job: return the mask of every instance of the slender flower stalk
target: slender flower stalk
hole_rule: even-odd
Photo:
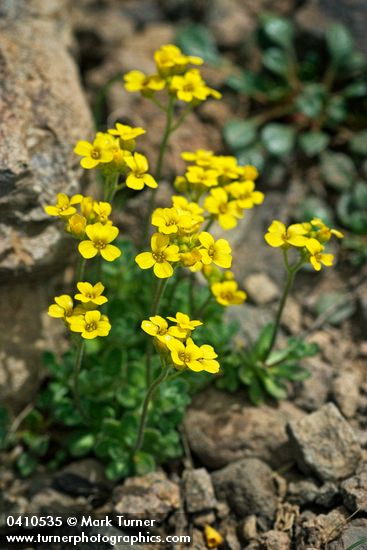
[[[86,416],[82,408],[80,400],[79,382],[80,374],[84,352],[84,340],[80,337],[77,345],[75,362],[74,366],[73,377],[73,386],[74,400],[75,406],[78,411],[83,419],[85,420]]]

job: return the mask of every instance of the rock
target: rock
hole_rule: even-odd
[[[241,393],[231,395],[210,388],[195,396],[185,419],[185,427],[190,447],[204,465],[209,468],[220,468],[231,462],[246,457],[258,457],[275,468],[292,460],[292,454],[285,428],[287,423],[291,419],[301,418],[304,414],[288,402],[281,402],[275,407],[264,405],[258,407],[250,406]]]
[[[306,473],[310,472],[314,473],[323,481],[343,479],[349,477],[355,472],[361,457],[361,450],[353,430],[334,404],[328,403],[315,412],[299,420],[294,420],[289,423],[289,435],[294,447],[295,455],[299,468]]]
[[[344,550],[350,548],[357,542],[366,538],[367,528],[367,519],[363,518],[359,518],[345,524],[342,534],[333,542],[329,543],[328,548],[330,550]],[[357,546],[355,550],[367,550],[367,541]]]
[[[81,89],[77,69],[67,50],[70,44],[70,28],[67,20],[69,2],[12,2],[1,7],[0,34],[1,79],[0,84],[0,115],[2,122],[0,132],[0,274],[3,282],[0,295],[0,300],[5,309],[0,321],[0,400],[16,411],[31,401],[38,387],[41,375],[41,350],[52,346],[51,333],[41,313],[46,310],[55,285],[50,276],[50,270],[61,270],[70,255],[60,248],[65,242],[57,225],[43,210],[43,205],[54,201],[58,192],[73,193],[77,191],[82,170],[72,150],[78,139],[89,139],[92,129],[91,116]]]
[[[331,508],[336,505],[339,504],[341,500],[340,495],[340,491],[338,485],[332,482],[327,482],[321,486],[315,500],[316,504],[325,508]]]
[[[209,474],[205,468],[195,469],[196,470],[191,469],[187,470],[183,473],[183,484],[187,513],[194,513],[201,512],[212,509],[216,507],[216,501],[211,478]]]
[[[291,550],[291,541],[289,535],[285,532],[273,530],[270,530],[262,536],[260,540],[261,544],[260,548],[264,550]]]
[[[77,499],[63,494],[51,488],[45,488],[40,491],[30,498],[28,507],[27,514],[52,515],[63,515],[67,516],[71,514],[76,514],[89,511],[92,509],[86,498],[79,496]]]
[[[256,341],[263,327],[274,320],[274,315],[269,306],[255,306],[245,302],[244,304],[231,308],[227,308],[225,315],[226,322],[236,322],[240,327],[239,333],[235,337],[239,344],[246,347],[249,346]]]
[[[357,368],[354,368],[340,373],[333,382],[332,389],[335,400],[343,415],[347,418],[353,418],[358,408],[360,400],[360,394],[359,389],[361,385],[363,377],[362,370]]]
[[[279,288],[273,281],[266,273],[261,272],[259,273],[253,273],[247,276],[244,281],[244,287],[249,297],[255,304],[264,305],[272,302],[279,297]]]
[[[288,486],[287,499],[290,502],[302,506],[308,505],[314,503],[325,508],[330,508],[340,500],[340,496],[338,487],[335,483],[327,482],[320,487],[314,480],[308,479],[294,482],[290,482]]]
[[[53,487],[59,491],[74,496],[83,496],[88,497],[94,506],[99,506],[106,502],[110,495],[111,491],[111,485],[105,477],[103,465],[95,459],[85,459],[70,464],[64,468],[61,472],[57,473],[53,481]]]
[[[317,410],[326,403],[329,395],[332,383],[333,371],[332,367],[318,358],[319,357],[311,357],[303,359],[302,366],[309,371],[311,376],[307,379],[296,384],[295,399],[296,405],[310,412]]]
[[[322,514],[317,516],[309,512],[302,514],[296,530],[296,548],[305,549],[314,549],[325,548],[328,543],[341,533],[347,523],[348,513],[343,507],[332,510],[329,514]],[[328,544],[327,549],[332,548]]]
[[[256,515],[252,514],[245,518],[242,528],[242,535],[245,540],[246,541],[250,541],[256,539],[257,539],[258,535],[257,528],[257,520]]]
[[[244,36],[249,36],[253,30],[255,25],[254,21],[248,12],[247,6],[240,3],[236,0],[227,0],[227,2],[215,2],[210,14],[212,19],[209,22],[211,30],[214,34],[217,43],[220,47],[229,48],[237,47],[243,43]]]
[[[200,513],[196,514],[193,518],[193,524],[199,527],[203,527],[208,524],[210,525],[214,523],[215,523],[216,519],[215,513],[213,512],[208,512],[204,513]]]
[[[178,485],[169,480],[162,472],[154,472],[144,476],[128,478],[122,486],[117,486],[114,491],[113,495],[114,511],[120,514],[129,513],[133,515],[140,514],[147,517],[153,517],[157,515],[162,521],[171,512],[180,507],[180,493]]]
[[[274,519],[277,505],[277,500],[271,470],[265,463],[255,458],[245,458],[231,464],[220,470],[213,472],[212,478],[216,494],[219,500],[226,500],[229,505],[238,516],[242,518],[254,513],[269,524]]]
[[[282,317],[281,321],[281,325],[286,328],[289,333],[293,335],[298,335],[302,328],[302,322],[303,318],[300,304],[293,297],[288,297],[286,305]]]
[[[342,482],[341,487],[344,506],[353,513],[357,510],[366,513],[367,511],[367,466],[354,476]]]

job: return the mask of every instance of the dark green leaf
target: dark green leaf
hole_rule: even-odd
[[[350,150],[354,153],[361,155],[367,155],[367,130],[363,130],[353,136],[349,143]]]
[[[298,207],[295,212],[296,218],[304,220],[309,221],[314,218],[319,218],[323,220],[325,224],[329,226],[332,225],[333,215],[332,209],[327,205],[325,201],[315,196],[310,196],[305,199]]]
[[[248,121],[232,119],[225,126],[223,132],[225,141],[232,150],[236,151],[252,143],[256,138],[257,129],[255,124],[250,120]]]
[[[135,473],[138,475],[144,475],[155,470],[155,461],[153,456],[147,453],[143,452],[139,452],[134,455],[133,460],[135,468]]]
[[[32,474],[35,470],[37,466],[37,461],[35,457],[29,453],[23,452],[19,457],[16,462],[17,467],[22,477],[27,477]]]
[[[357,175],[354,164],[351,158],[342,153],[337,153],[329,151],[325,151],[321,157],[321,173],[326,183],[337,190],[345,190],[350,188]]]
[[[251,384],[248,389],[249,398],[254,405],[261,405],[264,401],[265,396],[264,391],[259,380],[255,377],[251,383]]]
[[[242,165],[250,164],[256,166],[260,170],[264,169],[265,159],[264,150],[261,144],[256,144],[253,146],[249,147],[236,151],[235,154],[239,164]]]
[[[202,58],[207,62],[216,65],[220,64],[221,58],[214,37],[207,27],[199,24],[192,24],[180,29],[176,36],[175,42],[183,51],[186,55],[198,56]]]
[[[286,53],[282,50],[278,48],[267,48],[263,53],[262,58],[262,62],[265,67],[274,73],[278,75],[284,76],[284,77],[288,75],[290,68],[290,64],[289,59]]]
[[[278,45],[279,45],[287,49],[292,45],[294,34],[294,28],[292,22],[288,19],[276,16],[268,15],[264,15],[261,20],[262,28],[268,38]]]
[[[353,82],[344,88],[341,93],[345,96],[343,97],[352,98],[356,98],[363,97],[367,95],[367,84],[363,81],[356,81],[358,82]]]
[[[106,470],[106,475],[109,480],[113,481],[117,481],[129,476],[131,472],[131,466],[126,456],[126,460],[120,460],[112,461],[107,465]]]
[[[255,356],[258,360],[262,361],[265,357],[269,349],[270,344],[273,336],[274,328],[274,323],[269,323],[263,327],[257,340],[252,349]]]
[[[295,140],[295,132],[294,127],[279,123],[269,123],[263,128],[261,133],[262,141],[268,152],[276,156],[287,155],[293,151]]]
[[[363,538],[351,545],[346,548],[346,550],[354,550],[359,547],[363,544],[367,543],[367,538]]]
[[[10,419],[8,411],[4,407],[0,407],[0,449],[1,449],[6,440],[7,435],[10,423]]]
[[[347,115],[347,106],[345,98],[341,96],[333,96],[329,101],[326,108],[326,112],[328,117],[328,125],[333,126],[337,125],[344,121]]]
[[[326,88],[321,84],[317,84],[313,83],[305,86],[301,92],[297,97],[295,103],[298,110],[307,117],[313,119],[317,119],[321,114],[323,110],[325,104],[326,96]]]
[[[76,433],[72,435],[69,439],[68,445],[69,449],[71,455],[75,457],[79,457],[87,455],[92,449],[94,445],[95,441],[93,434],[84,432],[80,433]]]
[[[317,155],[323,151],[327,146],[330,140],[329,135],[323,132],[319,131],[309,131],[311,132],[306,132],[300,135],[299,140],[300,145],[303,151],[309,156],[313,156]]]
[[[349,32],[343,25],[339,24],[333,24],[326,32],[326,40],[330,54],[335,63],[340,64],[344,63],[352,53],[354,48],[352,36]]]

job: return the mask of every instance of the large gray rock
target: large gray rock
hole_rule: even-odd
[[[295,455],[298,465],[302,471],[315,473],[323,481],[343,479],[352,475],[356,470],[361,458],[361,450],[353,430],[334,404],[328,403],[317,411],[299,420],[289,422],[289,434],[294,447]]]
[[[212,478],[216,494],[218,499],[227,501],[230,507],[239,517],[243,518],[251,514],[254,514],[260,517],[268,524],[272,522],[275,516],[277,505],[277,499],[271,469],[263,462],[255,458],[249,458],[240,460],[229,465],[224,468],[213,473]]]
[[[220,468],[231,462],[246,457],[257,457],[276,467],[289,461],[293,458],[286,431],[286,425],[289,420],[301,418],[304,413],[288,402],[280,402],[276,408],[265,405],[258,407],[254,407],[247,402],[241,393],[232,395],[210,388],[195,397],[185,419],[185,427],[190,446],[192,450],[207,468]]]
[[[0,301],[7,308],[0,321],[0,400],[16,409],[30,401],[39,382],[40,370],[40,349],[49,344],[50,332],[42,316],[53,293],[50,271],[65,265],[66,248],[62,249],[62,234],[54,220],[44,214],[43,205],[54,201],[58,192],[72,193],[77,191],[82,171],[72,150],[77,140],[90,137],[92,129],[91,116],[80,86],[77,68],[68,51],[71,33],[68,24],[68,8],[71,2],[61,1],[42,2],[34,0],[28,2],[16,1],[1,3],[0,16],[0,169],[0,276],[3,283],[0,292]]]
[[[216,501],[211,478],[206,469],[201,468],[199,469],[192,469],[186,470],[183,474],[183,484],[187,513],[195,513],[213,509],[216,507]]]
[[[367,464],[364,464],[363,467],[358,470],[355,476],[345,480],[341,485],[344,506],[353,513],[358,509],[361,513],[367,513]]]

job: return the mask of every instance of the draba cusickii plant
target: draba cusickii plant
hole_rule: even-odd
[[[221,94],[207,85],[200,73],[201,58],[184,55],[175,45],[164,45],[155,52],[156,74],[147,75],[138,70],[125,74],[125,88],[151,101],[164,113],[166,123],[153,172],[146,157],[135,149],[145,130],[117,122],[115,128],[97,133],[92,142],[78,141],[74,150],[86,170],[99,170],[102,181],[102,197],[58,194],[55,205],[44,207],[47,213],[58,218],[69,235],[74,238],[79,257],[73,294],[60,294],[49,308],[49,315],[62,320],[72,337],[74,348],[67,354],[62,366],[49,357],[54,378],[40,401],[40,408],[53,408],[54,420],[73,429],[68,442],[70,453],[75,456],[92,453],[106,460],[108,476],[115,479],[154,468],[154,463],[179,455],[179,436],[177,431],[191,392],[200,388],[196,376],[202,376],[205,385],[213,374],[227,389],[234,389],[238,381],[248,386],[252,400],[259,402],[264,391],[281,398],[281,379],[292,378],[292,363],[311,352],[301,341],[291,343],[286,350],[274,350],[282,312],[296,273],[307,263],[317,270],[333,264],[333,255],[324,250],[332,235],[342,237],[341,233],[327,227],[318,219],[286,226],[276,219],[272,222],[265,236],[266,242],[283,253],[287,279],[274,324],[266,327],[251,350],[233,350],[229,338],[235,330],[224,323],[221,313],[228,306],[243,304],[247,297],[231,273],[232,249],[227,239],[214,236],[210,231],[215,223],[216,233],[233,229],[248,211],[264,202],[264,194],[256,188],[258,170],[252,165],[240,166],[234,157],[217,155],[207,149],[181,153],[187,164],[185,174],[176,177],[170,204],[156,209],[155,198],[170,137],[194,108],[210,98],[220,100]],[[139,191],[149,188],[150,195],[146,219],[152,227],[143,227],[141,249],[135,253],[131,241],[118,239],[119,230],[111,219],[116,194],[122,197],[126,188]],[[301,373],[296,364],[293,371]]]

